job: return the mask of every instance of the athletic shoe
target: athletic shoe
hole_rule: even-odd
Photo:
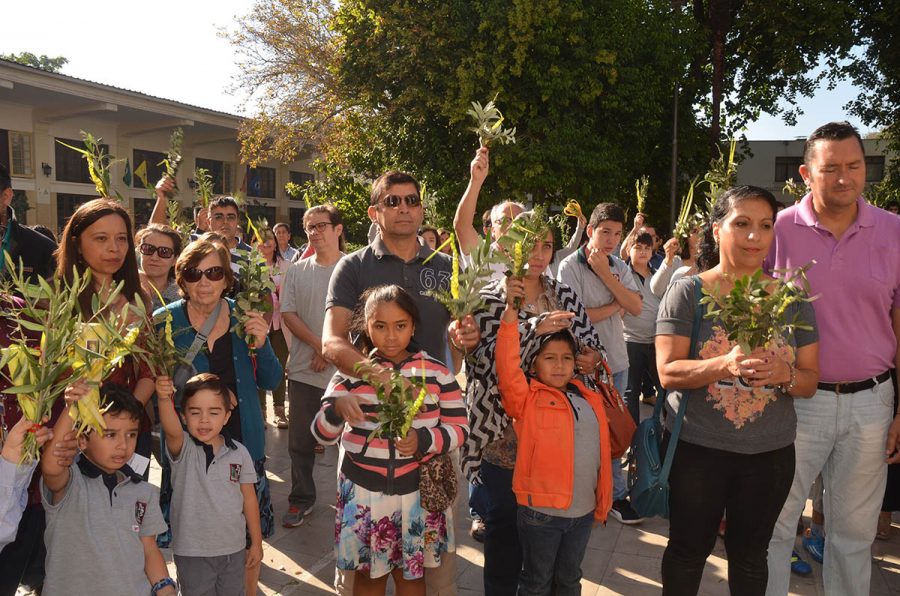
[[[792,551],[791,558],[791,572],[801,576],[809,576],[812,572],[812,568],[810,564],[801,559],[797,551]]]
[[[611,516],[621,523],[627,525],[633,525],[641,523],[644,518],[640,517],[638,513],[632,507],[627,499],[614,500],[610,514]]]
[[[806,531],[802,539],[802,544],[813,560],[820,564],[823,563],[824,557],[825,538],[816,531],[809,527]]]
[[[302,510],[295,506],[291,505],[286,513],[282,516],[282,527],[289,528],[297,527],[303,524],[314,508],[311,506],[305,510]]]

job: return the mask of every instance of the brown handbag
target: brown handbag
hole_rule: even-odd
[[[436,513],[445,511],[453,504],[457,491],[457,474],[452,460],[448,454],[439,454],[419,465],[419,483],[420,505],[427,511]]]
[[[631,445],[632,438],[637,427],[622,398],[612,382],[612,375],[606,362],[601,360],[595,376],[595,381],[598,393],[601,397],[609,425],[611,454],[613,458],[620,458]]]

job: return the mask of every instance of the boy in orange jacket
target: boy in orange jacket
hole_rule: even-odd
[[[581,566],[594,520],[605,523],[612,501],[612,474],[608,464],[611,460],[608,424],[600,396],[574,378],[577,344],[568,329],[550,335],[530,363],[520,367],[516,299],[525,297],[522,281],[509,277],[506,285],[507,305],[502,317],[497,342],[497,370],[500,393],[504,408],[513,419],[518,442],[513,488],[518,504],[518,530],[523,552],[523,571],[520,578],[519,595],[580,595]],[[523,371],[527,367],[531,380]]]

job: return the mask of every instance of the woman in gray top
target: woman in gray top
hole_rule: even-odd
[[[663,594],[697,594],[705,562],[714,545],[720,520],[727,511],[725,542],[729,565],[729,586],[732,594],[765,594],[767,580],[767,548],[775,523],[793,482],[796,420],[792,399],[813,395],[818,379],[817,332],[797,330],[790,336],[747,354],[728,338],[729,331],[719,319],[702,318],[692,351],[692,331],[696,308],[707,308],[696,303],[695,284],[700,283],[704,289],[723,296],[732,289],[734,280],[759,271],[773,239],[777,203],[771,193],[758,187],[740,186],[725,192],[716,202],[703,231],[701,254],[711,267],[698,275],[675,281],[663,299],[657,320],[656,351],[661,383],[670,391],[667,400],[667,425],[670,430],[681,400],[687,399],[686,412],[670,475],[670,534],[662,564]],[[814,312],[807,302],[793,303],[784,314],[787,321],[796,319],[814,328]]]

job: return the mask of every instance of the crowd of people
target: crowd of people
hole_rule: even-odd
[[[794,544],[801,528],[805,549],[822,564],[825,592],[837,596],[869,594],[872,540],[890,534],[890,513],[900,507],[900,427],[896,396],[900,321],[900,217],[865,202],[865,157],[859,133],[847,123],[828,123],[809,135],[800,172],[811,192],[785,210],[765,188],[738,185],[725,191],[685,239],[669,238],[642,213],[629,223],[620,204],[601,203],[577,223],[566,247],[549,227],[535,243],[523,277],[511,276],[504,265],[491,264],[480,308],[456,321],[431,292],[450,289],[453,267],[448,232],[426,224],[420,185],[411,174],[390,170],[372,183],[368,212],[372,225],[367,246],[345,255],[342,214],[332,205],[315,206],[303,213],[304,246],[296,247],[287,223],[259,230],[250,247],[238,234],[243,215],[234,197],[220,196],[196,213],[189,242],[166,222],[166,201],[175,181],[162,178],[150,223],[134,232],[130,215],[117,201],[100,198],[80,205],[56,241],[15,221],[10,177],[0,168],[1,247],[30,279],[92,274],[77,308],[84,315],[121,282],[123,289],[109,308],[133,317],[136,301],[169,320],[182,361],[174,370],[158,375],[130,356],[101,385],[106,430],[76,437],[69,411],[91,391],[83,380],[70,383],[45,424],[36,429],[19,414],[14,395],[4,395],[3,424],[8,428],[0,462],[0,596],[38,585],[44,594],[256,594],[265,540],[277,529],[301,527],[322,498],[314,479],[316,456],[328,445],[339,445],[335,527],[335,590],[341,594],[384,594],[390,578],[396,594],[456,594],[454,500],[468,499],[472,536],[484,545],[483,592],[489,595],[581,594],[581,567],[590,537],[609,521],[633,526],[643,520],[629,497],[630,458],[614,456],[601,384],[617,390],[635,424],[642,420],[641,403],[663,402],[665,443],[676,445],[669,481],[669,537],[661,568],[663,594],[695,594],[718,534],[724,538],[731,594],[787,595],[790,574],[812,571]],[[771,292],[791,270],[812,264],[806,273],[813,301],[795,301],[779,315],[794,331],[747,354],[702,295],[726,296],[741,277],[763,274]],[[503,200],[476,218],[479,194],[491,166],[486,146],[471,160],[469,184],[456,209],[453,236],[465,267],[484,236],[498,252],[509,225],[535,216],[522,203]],[[272,279],[271,312],[235,313],[239,274],[252,247],[261,253]],[[291,470],[289,501],[273,503],[265,470],[268,424],[287,430]],[[383,402],[391,391],[406,392],[421,403],[398,432],[383,434]],[[39,463],[18,465],[28,432],[43,446]],[[0,321],[0,344],[7,345],[20,323],[7,317]],[[151,456],[163,467],[160,487],[147,483]],[[801,514],[810,496],[815,508],[811,526],[804,529]],[[171,578],[160,548],[171,548],[178,576]]]

